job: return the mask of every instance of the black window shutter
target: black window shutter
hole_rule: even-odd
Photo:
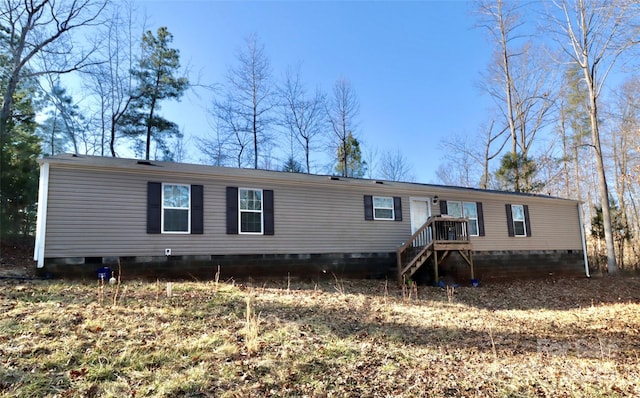
[[[395,221],[402,221],[402,208],[401,197],[395,197],[393,198],[394,206],[394,211]]]
[[[530,237],[531,236],[532,236],[531,232],[531,228],[530,221],[528,205],[525,205],[523,206],[524,210],[525,221],[526,231],[526,235]]]
[[[507,222],[508,236],[512,237],[515,236],[513,221],[512,211],[510,203],[505,205],[506,210]]]
[[[483,207],[481,202],[476,202],[477,213],[478,231],[479,236],[485,236],[484,219],[483,211]]]
[[[161,194],[162,184],[158,182],[148,182],[147,203],[147,234],[161,234]]]
[[[263,230],[263,235],[274,235],[274,194],[273,190],[263,190],[263,223],[264,221]]]
[[[191,234],[203,234],[203,228],[204,230],[203,221],[203,185],[191,185]]]
[[[448,214],[447,201],[443,200],[442,199],[439,203],[440,209],[440,214],[442,215],[446,215]]]
[[[364,216],[365,220],[372,220],[374,219],[373,214],[373,197],[370,195],[364,195]]]
[[[226,234],[238,234],[238,187],[226,187]]]

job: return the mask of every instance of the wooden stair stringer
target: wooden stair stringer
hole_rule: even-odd
[[[433,249],[433,243],[426,246],[410,261],[408,265],[403,268],[401,272],[402,278],[405,280],[409,278],[415,274],[431,257],[435,252]]]

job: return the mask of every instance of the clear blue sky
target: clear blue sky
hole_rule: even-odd
[[[482,30],[474,27],[475,19],[470,2],[455,1],[385,2],[227,2],[203,1],[145,1],[136,4],[146,9],[148,30],[166,26],[174,36],[174,46],[180,50],[182,63],[190,67],[192,81],[199,77],[202,83],[223,83],[226,71],[235,63],[235,55],[248,35],[255,33],[264,46],[276,79],[280,79],[288,67],[302,62],[301,76],[310,88],[318,87],[329,93],[336,79],[344,77],[350,81],[360,100],[360,110],[358,136],[366,148],[399,149],[410,162],[417,182],[437,182],[435,171],[446,153],[440,145],[443,138],[456,134],[474,134],[485,120],[490,100],[476,86],[490,59],[491,49]],[[201,97],[190,94],[178,105],[164,105],[163,114],[180,125],[187,135],[204,137],[210,130],[205,109],[210,105],[211,94],[203,93]],[[201,156],[196,149],[190,149],[190,161],[197,161]],[[325,154],[315,158],[319,163],[326,162]],[[326,173],[327,169],[318,168],[315,172]]]

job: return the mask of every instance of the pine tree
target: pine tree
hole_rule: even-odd
[[[38,165],[36,159],[41,155],[40,138],[35,134],[36,127],[35,116],[38,103],[38,90],[34,81],[24,79],[14,92],[12,101],[13,107],[6,126],[6,134],[1,148],[2,154],[0,168],[0,213],[1,237],[27,236],[34,232],[35,222],[38,185]]]
[[[347,138],[344,145],[337,148],[335,172],[339,175],[349,177],[361,178],[366,174],[367,168],[367,162],[362,160],[360,145],[357,139],[353,137],[352,133],[348,132]],[[345,164],[347,168],[345,171]]]
[[[184,77],[177,77],[180,67],[179,50],[170,47],[173,37],[166,27],[160,27],[155,36],[151,31],[147,31],[142,37],[142,56],[138,64],[138,68],[131,72],[137,81],[137,94],[128,111],[123,117],[120,123],[125,134],[130,137],[136,139],[136,151],[140,153],[144,152],[145,159],[149,160],[151,151],[151,141],[156,142],[156,149],[161,151],[164,159],[171,158],[171,150],[167,145],[166,138],[175,137],[180,137],[181,134],[177,125],[159,115],[161,101],[167,99],[180,99],[188,87],[188,79]],[[140,140],[141,135],[144,139]]]
[[[498,181],[501,189],[510,190],[517,192],[524,192],[529,193],[538,192],[546,185],[536,179],[538,169],[536,161],[527,157],[520,153],[514,154],[510,152],[505,154],[501,160],[501,167],[494,173]]]

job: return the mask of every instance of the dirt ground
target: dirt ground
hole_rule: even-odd
[[[21,239],[3,239],[0,243],[0,278],[15,277],[33,277],[35,273],[35,264],[33,258],[34,241],[33,238]]]

